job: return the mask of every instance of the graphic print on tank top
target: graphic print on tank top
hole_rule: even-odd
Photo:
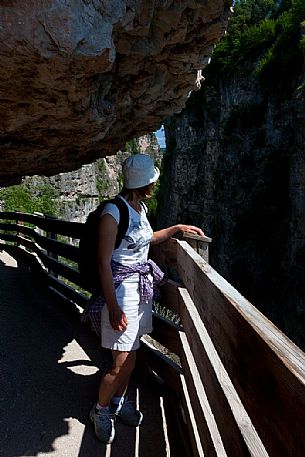
[[[131,219],[128,232],[128,235],[125,236],[124,239],[128,243],[127,249],[134,253],[138,252],[145,247],[150,244],[152,234],[152,230],[150,225],[146,218],[144,218],[139,221],[134,221],[136,220]]]

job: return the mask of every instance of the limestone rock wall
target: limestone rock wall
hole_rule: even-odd
[[[28,177],[24,180],[35,195],[35,188],[40,188],[42,184],[51,184],[57,191],[59,195],[58,205],[60,218],[68,221],[81,222],[85,222],[86,218],[90,211],[94,210],[102,199],[108,198],[117,194],[120,190],[122,186],[122,176],[121,167],[123,162],[131,153],[127,151],[118,151],[116,155],[100,159],[91,164],[84,165],[80,169],[70,172],[62,173],[50,177],[38,176]],[[138,147],[138,152],[149,154],[158,165],[162,162],[162,155],[155,134],[151,133],[143,136],[137,139]]]
[[[73,1],[45,0],[0,2],[0,186],[13,184],[26,175],[51,175],[75,169],[98,158],[113,154],[122,147],[129,138],[138,137],[158,128],[165,117],[182,109],[189,92],[198,84],[197,73],[206,65],[215,43],[223,33],[227,24],[230,0],[181,1],[167,0],[77,0]]]
[[[273,91],[265,91],[251,72],[244,75],[239,68],[239,74],[235,73],[218,81],[209,81],[201,91],[193,94],[181,115],[172,117],[166,124],[167,154],[164,165],[167,172],[162,185],[163,202],[160,208],[159,226],[182,222],[194,223],[204,228],[206,234],[213,238],[211,249],[211,264],[240,291],[301,346],[305,347],[304,331],[305,322],[305,147],[304,119],[305,115],[305,95],[304,88],[305,72],[294,81],[290,94]]]

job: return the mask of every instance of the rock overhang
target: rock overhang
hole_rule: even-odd
[[[182,109],[189,93],[195,87],[197,72],[206,65],[215,44],[225,30],[230,6],[230,0],[182,0],[178,1],[166,0],[145,1],[141,0],[80,0],[70,1],[50,0],[42,3],[38,0],[28,2],[5,2],[0,5],[0,99],[0,186],[16,183],[23,175],[40,174],[50,175],[74,169],[99,157],[114,154],[129,139],[157,129],[166,117]]]

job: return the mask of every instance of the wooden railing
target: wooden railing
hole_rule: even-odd
[[[189,456],[225,456],[236,457],[245,456],[300,457],[305,455],[305,354],[296,346],[209,265],[186,241],[171,239],[152,249],[151,255],[176,281],[170,280],[163,289],[161,303],[165,308],[162,315],[154,313],[154,330],[150,338],[143,337],[139,354],[139,365],[143,371],[150,371],[169,386],[169,395],[173,395],[173,403],[182,414],[180,433],[184,433],[187,427],[190,441]],[[75,290],[83,285],[76,266],[78,258],[77,241],[81,234],[83,225],[19,213],[0,213],[0,239],[7,244],[2,246],[8,249],[10,244],[24,254],[51,287],[82,307],[86,306],[87,298],[83,292]],[[75,245],[59,240],[60,236],[76,240]],[[177,319],[169,319],[165,316],[171,311]]]

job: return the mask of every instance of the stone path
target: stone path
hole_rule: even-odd
[[[34,277],[20,258],[13,257],[0,249],[0,320],[1,324],[0,339],[0,457],[48,456],[53,457],[109,457],[165,457],[169,456],[178,457],[185,455],[177,434],[168,421],[167,428],[164,424],[168,418],[164,417],[162,392],[155,389],[149,384],[138,385],[133,381],[130,394],[139,402],[145,418],[142,426],[136,429],[117,423],[117,438],[111,446],[104,445],[95,438],[88,415],[88,411],[95,400],[101,372],[110,362],[109,353],[100,349],[98,339],[79,322],[79,312],[75,308],[60,301],[42,286],[36,283]],[[172,443],[169,448],[168,439]]]

